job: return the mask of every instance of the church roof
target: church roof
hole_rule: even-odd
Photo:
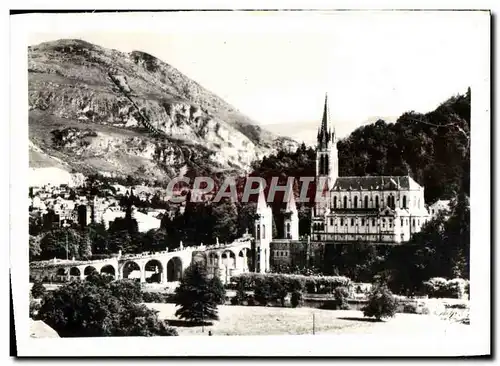
[[[332,190],[402,190],[419,189],[422,187],[409,176],[353,176],[349,177],[338,177],[336,180]]]

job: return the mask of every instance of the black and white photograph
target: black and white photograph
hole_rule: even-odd
[[[453,11],[357,10],[177,11],[11,13],[10,228],[10,265],[17,351],[20,356],[481,356],[491,355],[490,218],[490,12],[486,10]]]

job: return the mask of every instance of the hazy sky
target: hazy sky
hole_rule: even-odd
[[[322,14],[303,12],[260,13],[252,12],[142,14],[138,16],[123,14],[105,17],[94,14],[92,20],[81,16],[55,15],[30,36],[29,44],[62,38],[80,38],[102,46],[123,51],[142,50],[162,59],[226,100],[247,115],[276,132],[307,141],[313,141],[320,120],[325,92],[329,94],[331,117],[340,136],[344,136],[360,125],[380,117],[392,121],[403,112],[411,110],[427,112],[452,95],[465,92],[468,86],[472,86],[481,58],[476,56],[485,49],[479,48],[479,24],[484,23],[486,17],[477,12],[366,12],[359,11]]]

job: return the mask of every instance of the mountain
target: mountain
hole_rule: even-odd
[[[195,175],[222,172],[243,172],[250,167],[251,162],[279,149],[296,148],[297,143],[286,137],[280,137],[266,130],[223,100],[166,63],[144,52],[136,51],[125,53],[105,48],[80,40],[68,39],[28,47],[30,168],[54,166],[65,170],[87,174],[98,173],[110,176],[131,176],[157,183],[179,174]]]

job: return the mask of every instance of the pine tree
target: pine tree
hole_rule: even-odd
[[[175,292],[175,298],[176,306],[180,306],[175,315],[182,319],[186,319],[195,323],[202,323],[206,320],[218,320],[217,304],[220,304],[224,296],[224,290],[220,281],[217,277],[211,280],[207,279],[207,272],[205,266],[201,263],[195,262],[186,269],[183,277],[179,286]]]

